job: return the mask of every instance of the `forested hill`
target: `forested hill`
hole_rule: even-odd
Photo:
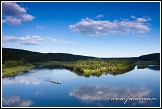
[[[143,55],[139,57],[138,56],[138,60],[145,61],[156,61],[160,62],[160,53],[152,53],[154,54]]]
[[[2,48],[2,60],[3,62],[12,60],[16,60],[17,62],[17,60],[22,61],[31,62],[29,63],[44,61],[66,61],[64,62],[69,61],[85,60],[90,59],[95,59],[95,57],[91,57],[87,56],[76,55],[64,53],[45,53],[33,52],[25,50],[17,49],[6,48]]]
[[[17,49],[6,48],[2,48],[2,60],[3,62],[12,60],[16,60],[29,62],[31,63],[43,61],[63,61],[61,62],[72,61],[83,60],[92,59],[96,59],[96,57],[84,56],[80,55],[76,55],[64,53],[45,53],[33,52],[25,50]],[[148,61],[158,61],[160,64],[160,53],[152,53],[154,54],[143,55],[139,57],[127,58],[112,58],[115,59],[129,59],[133,60]],[[104,59],[112,59],[110,58],[101,58]]]

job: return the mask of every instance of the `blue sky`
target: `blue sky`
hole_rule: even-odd
[[[138,56],[151,53],[160,52],[160,2],[133,2],[129,3],[125,2],[89,2],[79,2],[75,3],[69,2],[68,3],[44,2],[3,2],[2,5],[2,47],[11,48],[15,48],[46,53],[52,52],[53,53],[68,53],[82,55],[102,57],[131,57]]]

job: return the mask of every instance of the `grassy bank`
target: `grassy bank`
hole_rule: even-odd
[[[27,63],[25,63],[21,61],[5,61],[7,62],[3,63],[2,68],[2,75],[3,79],[5,77],[15,76],[18,72],[24,71],[30,68],[34,67],[34,65]]]
[[[34,65],[29,64],[27,65],[19,66],[7,68],[3,68],[2,71],[2,78],[7,77],[14,76],[18,73],[22,71],[24,71],[30,68],[34,67]]]

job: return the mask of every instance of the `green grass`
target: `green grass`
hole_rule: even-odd
[[[34,67],[35,66],[31,64],[27,64],[27,65],[18,66],[14,67],[6,67],[2,69],[2,78],[7,77],[15,76],[17,74],[22,71],[24,71],[30,68]]]

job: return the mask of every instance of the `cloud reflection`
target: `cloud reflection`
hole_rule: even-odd
[[[3,78],[2,81],[3,84],[18,84],[33,85],[37,85],[44,82],[48,82],[48,84],[50,80],[59,81],[72,80],[76,78],[77,78],[74,74],[67,70],[59,70],[55,69],[51,70],[47,69],[31,69],[30,71],[29,69],[27,73],[22,73],[22,75],[14,76],[16,77]],[[63,75],[65,76],[62,76]]]
[[[22,76],[18,76],[14,78],[4,78],[3,81],[4,84],[8,84],[19,83],[28,85],[29,84],[40,84],[40,81],[38,80],[39,79],[31,75],[26,76],[26,75]]]
[[[151,91],[151,90],[145,87],[133,87],[133,88],[126,86],[114,86],[98,85],[85,85],[87,86],[83,86],[74,90],[69,93],[70,96],[73,96],[79,99],[84,102],[99,101],[103,101],[110,100],[112,98],[126,98],[131,94],[135,95],[137,98],[140,94],[140,97],[148,97],[150,95]],[[139,103],[143,104],[144,102],[139,101],[138,103]]]
[[[35,95],[42,95],[44,93],[42,92],[36,92]]]
[[[31,100],[23,99],[22,99],[18,96],[9,96],[2,98],[2,106],[5,107],[26,107],[31,105],[32,103],[32,101]]]

